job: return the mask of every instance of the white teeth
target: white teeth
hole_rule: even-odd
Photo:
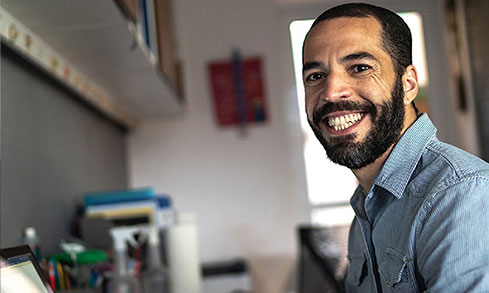
[[[328,120],[328,125],[336,131],[342,130],[346,129],[350,127],[360,120],[361,120],[364,114],[359,113],[355,113],[353,114],[348,114],[340,116],[332,117],[331,116]]]

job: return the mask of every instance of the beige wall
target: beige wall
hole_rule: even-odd
[[[183,67],[187,103],[184,115],[178,119],[148,123],[129,137],[131,186],[154,186],[157,191],[172,194],[177,210],[197,213],[201,261],[225,260],[237,256],[247,257],[251,264],[256,293],[282,292],[295,265],[296,245],[295,229],[298,223],[308,221],[308,207],[305,188],[297,107],[295,99],[293,80],[288,86],[291,94],[284,97],[281,72],[285,70],[291,74],[292,61],[282,62],[283,50],[280,46],[278,30],[288,35],[288,26],[278,28],[279,23],[277,10],[272,0],[209,0],[205,1],[180,0],[174,1],[177,33]],[[262,56],[265,87],[270,119],[263,125],[250,125],[245,136],[241,136],[236,128],[222,129],[217,126],[214,119],[206,64],[212,60],[230,58],[232,48],[240,48],[242,56]]]

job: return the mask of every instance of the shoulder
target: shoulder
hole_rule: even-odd
[[[436,139],[432,139],[426,146],[426,150],[440,162],[445,163],[448,168],[453,172],[454,177],[459,178],[478,174],[483,177],[489,178],[489,164],[480,158],[452,145],[440,141]]]
[[[451,227],[460,226],[463,230],[468,228],[466,219],[470,218],[485,222],[489,225],[489,164],[481,159],[460,149],[435,139],[428,144],[420,162],[421,169],[413,183],[423,196],[420,209],[417,216],[418,233],[425,231],[428,225],[437,229],[443,226]]]
[[[489,164],[481,159],[458,148],[434,139],[426,146],[425,151],[419,163],[419,169],[411,187],[417,191],[412,194],[421,198],[420,207],[417,215],[418,233],[426,230],[426,226],[439,227],[443,224],[452,227],[458,224],[468,229],[467,222],[462,220],[467,217],[485,219],[489,225]]]
[[[436,194],[446,190],[453,189],[460,185],[474,185],[474,187],[484,188],[488,191],[489,183],[489,164],[483,160],[467,152],[456,147],[442,142],[434,138],[428,143],[418,164],[416,175],[413,181],[417,187],[418,191],[423,197]]]

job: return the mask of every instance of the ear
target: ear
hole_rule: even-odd
[[[402,81],[404,94],[404,103],[405,105],[409,105],[416,97],[418,92],[418,85],[417,72],[416,68],[412,65],[409,65],[405,70],[405,71],[402,77]]]

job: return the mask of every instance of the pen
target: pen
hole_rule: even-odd
[[[56,262],[56,266],[58,275],[60,290],[65,290],[65,280],[63,270],[61,264],[58,262]]]
[[[49,279],[51,287],[53,290],[54,292],[56,289],[55,274],[54,270],[53,261],[51,261],[53,260],[49,261],[48,266]]]

